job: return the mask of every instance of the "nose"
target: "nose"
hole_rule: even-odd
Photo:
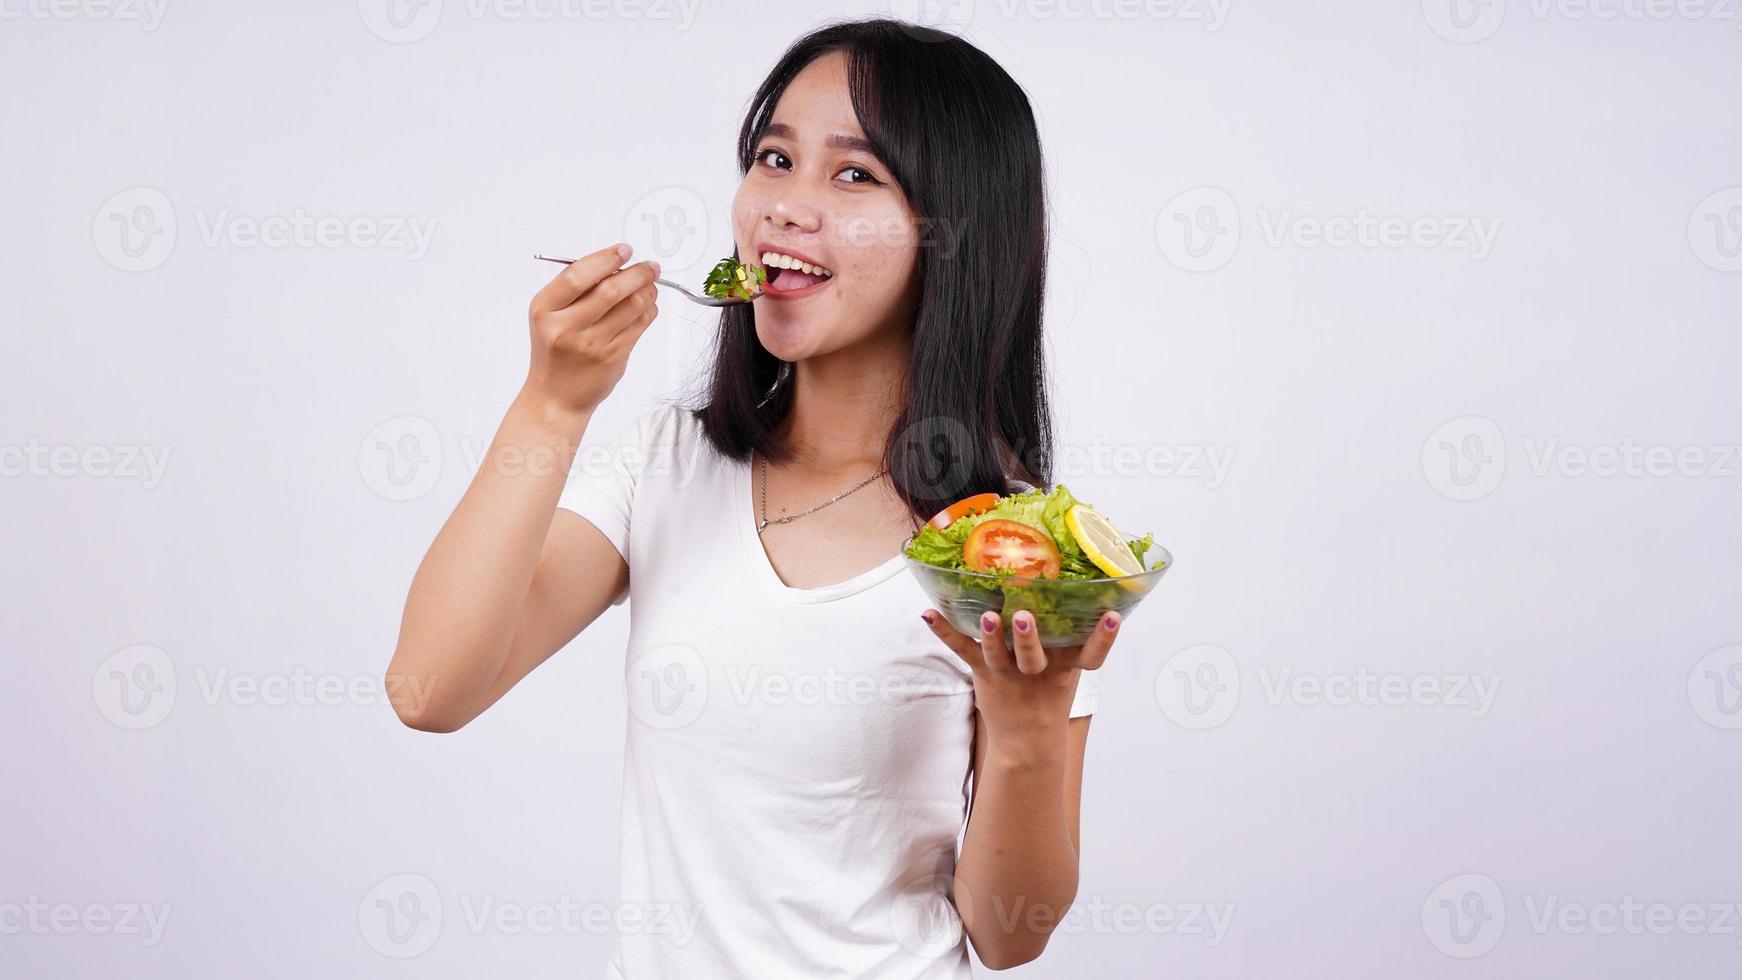
[[[769,203],[765,216],[768,226],[777,230],[813,233],[820,227],[820,216],[816,207],[803,199],[804,192],[788,189]]]

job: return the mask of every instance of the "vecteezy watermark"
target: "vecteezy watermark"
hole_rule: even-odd
[[[981,0],[980,9],[993,9],[1004,19],[1092,21],[1170,21],[1202,26],[1206,33],[1216,32],[1224,26],[1233,0],[991,0],[990,5]]]
[[[139,24],[143,32],[153,32],[161,25],[169,0],[0,0],[0,20],[18,21],[23,20],[84,20]]]
[[[1467,710],[1474,719],[1486,718],[1494,706],[1501,684],[1500,675],[1457,672],[1386,672],[1359,666],[1351,671],[1305,671],[1291,664],[1259,664],[1255,672],[1263,702],[1272,707],[1392,708],[1413,707]],[[1217,727],[1233,716],[1246,684],[1240,666],[1228,649],[1206,643],[1178,651],[1158,668],[1154,681],[1154,697],[1166,718],[1186,729],[1201,730]]]
[[[369,32],[388,43],[402,44],[420,41],[435,31],[447,9],[474,21],[490,20],[547,24],[553,22],[645,21],[670,25],[675,32],[686,32],[693,24],[702,0],[358,0],[359,15]]]
[[[1502,682],[1499,674],[1439,673],[1412,674],[1374,672],[1363,666],[1351,672],[1315,673],[1300,672],[1291,667],[1260,664],[1257,669],[1265,701],[1273,707],[1288,703],[1309,707],[1324,705],[1328,706],[1399,707],[1408,706],[1468,708],[1472,718],[1481,719],[1490,713]]]
[[[873,705],[931,705],[938,712],[949,716],[959,712],[964,701],[972,697],[972,684],[956,676],[929,675],[920,671],[893,668],[880,672],[846,671],[828,663],[817,669],[797,671],[770,670],[757,663],[746,668],[736,664],[725,666],[725,690],[735,704],[775,707],[861,707]]]
[[[1458,958],[1474,958],[1491,951],[1504,935],[1506,920],[1505,898],[1498,884],[1487,875],[1468,873],[1453,876],[1437,884],[1424,899],[1420,912],[1423,931],[1431,945],[1446,955]]]
[[[33,894],[20,901],[0,901],[0,935],[67,936],[75,935],[137,937],[144,948],[157,947],[164,934],[173,908],[170,904],[50,902]]]
[[[636,656],[629,666],[625,678],[628,706],[632,716],[650,728],[668,730],[687,726],[698,718],[708,703],[710,684],[705,662],[696,650],[684,644],[664,644],[649,649]]]
[[[435,425],[425,418],[407,415],[385,420],[366,433],[357,448],[357,467],[363,483],[376,494],[390,501],[403,502],[417,499],[429,493],[438,482],[442,471],[443,446]]]
[[[81,448],[69,445],[50,445],[33,438],[21,445],[0,445],[0,478],[35,477],[139,480],[143,489],[152,490],[161,484],[173,447],[146,445],[94,445]]]
[[[922,874],[906,882],[891,902],[888,912],[892,932],[903,948],[921,957],[936,958],[957,947],[965,938],[965,929],[957,909],[971,905],[966,886],[947,873]]]
[[[1574,443],[1555,437],[1523,436],[1520,443],[1529,474],[1537,479],[1594,477],[1614,479],[1714,478],[1735,480],[1742,489],[1742,446],[1719,444],[1680,444],[1643,442],[1629,436],[1617,441]],[[1509,452],[1506,440],[1497,423],[1484,417],[1471,415],[1450,419],[1431,432],[1421,447],[1421,470],[1430,487],[1450,500],[1469,501],[1488,496],[1499,487],[1506,472]]]
[[[441,896],[433,881],[422,874],[404,873],[390,876],[374,884],[359,901],[357,912],[359,931],[367,945],[381,955],[398,959],[412,958],[427,952],[440,937],[443,923],[443,908]]]
[[[175,702],[177,680],[173,664],[165,650],[149,644],[137,644],[118,650],[103,660],[92,673],[92,698],[100,714],[113,724],[126,730],[142,730],[159,724],[168,716]]]
[[[1487,418],[1472,415],[1452,419],[1439,426],[1425,439],[1420,452],[1420,466],[1429,485],[1448,499],[1466,501],[1479,499],[1493,492],[1503,479],[1506,467],[1506,445],[1498,425]]]
[[[1375,213],[1364,207],[1341,213],[1307,214],[1292,208],[1258,207],[1252,212],[1263,243],[1271,248],[1385,251],[1410,250],[1464,253],[1477,262],[1491,255],[1503,222],[1500,217],[1460,213]],[[1234,256],[1242,240],[1245,219],[1232,194],[1220,187],[1191,188],[1171,198],[1157,214],[1154,230],[1157,247],[1170,262],[1185,271],[1206,272],[1225,266]]]
[[[1742,643],[1715,649],[1696,662],[1687,677],[1687,692],[1690,705],[1702,720],[1716,728],[1729,731],[1742,730]]]
[[[1236,456],[1236,447],[1232,445],[1154,444],[1147,445],[1110,443],[1096,436],[1086,445],[1068,443],[1054,448],[1052,473],[1055,482],[1083,477],[1120,478],[1147,477],[1202,480],[1210,491],[1225,485]]]
[[[1736,0],[1529,0],[1512,6],[1539,22],[1552,21],[1664,21],[1679,20],[1693,22],[1738,23]],[[1508,0],[1422,0],[1423,16],[1435,33],[1452,42],[1466,44],[1485,40],[1499,30],[1508,13]]]
[[[1326,247],[1334,249],[1396,250],[1407,249],[1465,252],[1476,262],[1490,256],[1501,226],[1501,217],[1466,214],[1430,214],[1426,215],[1374,214],[1362,207],[1349,214],[1317,215],[1299,214],[1288,208],[1276,210],[1261,207],[1256,212],[1265,243],[1275,249],[1287,245],[1303,249]]]
[[[415,262],[427,256],[440,218],[436,216],[385,214],[351,215],[315,214],[299,207],[287,213],[259,215],[241,213],[227,206],[214,209],[199,206],[191,210],[199,240],[206,248],[335,250],[344,249],[402,253]],[[113,195],[99,206],[92,220],[92,240],[99,255],[114,268],[127,272],[145,272],[159,267],[169,260],[177,244],[180,222],[168,194],[155,187],[133,187]]]
[[[701,922],[702,904],[580,902],[566,894],[550,900],[512,901],[493,895],[458,895],[459,922],[470,935],[656,935],[674,947],[691,942]],[[420,955],[436,945],[449,921],[443,914],[448,905],[434,881],[422,874],[404,873],[389,876],[370,887],[359,902],[357,916],[360,933],[368,946],[383,956],[403,960]]]
[[[1208,903],[1110,902],[1098,896],[1073,901],[1060,917],[1054,907],[1028,904],[1021,895],[1007,902],[1002,896],[994,896],[992,902],[999,927],[1006,932],[1015,932],[1019,927],[1034,932],[1052,927],[1058,933],[1102,935],[1161,935],[1183,937],[1201,941],[1208,947],[1219,946],[1227,936],[1236,908],[1234,903]]]
[[[418,713],[428,704],[437,679],[405,675],[319,673],[297,666],[285,671],[243,672],[226,665],[195,664],[190,670],[199,700],[208,708],[225,704],[237,707],[317,707],[403,705]],[[116,651],[102,661],[92,673],[92,698],[100,714],[117,727],[135,731],[153,727],[167,719],[176,702],[180,688],[176,666],[166,650],[149,644],[138,644]]]
[[[1176,724],[1191,730],[1204,730],[1219,726],[1230,718],[1238,706],[1241,690],[1240,670],[1231,653],[1225,648],[1208,643],[1187,648],[1174,654],[1159,667],[1154,683],[1154,694],[1163,714]]]
[[[1534,935],[1599,936],[1629,935],[1633,936],[1704,935],[1730,937],[1742,936],[1742,903],[1647,901],[1630,894],[1590,901],[1569,898],[1558,892],[1527,892],[1518,897],[1529,929]],[[1497,880],[1485,874],[1465,873],[1444,880],[1429,892],[1421,908],[1422,927],[1429,942],[1439,951],[1455,958],[1476,958],[1493,950],[1504,937],[1508,923],[1508,902]]]
[[[692,188],[674,185],[659,188],[649,192],[631,204],[625,214],[623,240],[631,244],[641,258],[658,261],[663,269],[686,269],[702,260],[708,252],[711,225],[709,207],[700,194]]]
[[[1742,187],[1730,187],[1715,192],[1698,203],[1690,212],[1687,229],[1690,247],[1698,259],[1710,268],[1722,272],[1742,272]]]

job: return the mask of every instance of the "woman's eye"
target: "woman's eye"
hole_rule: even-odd
[[[848,183],[881,183],[868,171],[863,168],[853,166],[849,166],[842,171],[843,174],[856,174],[861,175],[863,179],[850,179]]]
[[[764,162],[770,154],[778,157],[788,165],[790,165],[790,161],[778,149],[770,148],[765,148],[759,152],[755,158],[757,162]],[[780,168],[780,162],[774,165]]]

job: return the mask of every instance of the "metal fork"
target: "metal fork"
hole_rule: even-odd
[[[695,293],[676,282],[663,278],[656,278],[655,283],[674,289],[690,300],[701,305],[713,307],[720,307],[743,304],[751,301],[740,298],[718,298]],[[532,257],[539,260],[567,265],[574,263],[574,259],[538,254]]]

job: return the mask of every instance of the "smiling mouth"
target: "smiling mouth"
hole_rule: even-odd
[[[832,270],[809,264],[777,252],[764,252],[760,257],[767,276],[766,289],[772,293],[794,293],[827,283],[833,278]]]

